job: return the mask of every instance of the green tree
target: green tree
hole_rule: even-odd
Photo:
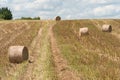
[[[2,7],[4,8],[0,8],[0,19],[9,20],[10,20],[14,17],[12,17],[12,12],[6,7]]]

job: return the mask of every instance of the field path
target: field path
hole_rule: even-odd
[[[54,25],[57,23],[53,21],[44,21],[43,25],[42,23],[42,28],[40,28],[40,29],[37,36],[34,39],[31,44],[30,53],[30,60],[33,60],[33,63],[29,63],[27,66],[27,67],[23,73],[19,78],[19,80],[80,80],[80,77],[76,76],[75,72],[72,71],[68,65],[66,60],[64,59],[60,53],[59,49],[57,45],[56,40],[55,38],[52,30]]]
[[[81,80],[80,77],[79,77],[75,74],[76,73],[72,71],[68,65],[67,61],[65,60],[61,54],[59,49],[57,45],[56,39],[55,39],[53,31],[53,26],[55,25],[51,25],[50,29],[49,30],[50,34],[51,46],[53,58],[55,66],[56,72],[57,72],[58,80]]]
[[[42,31],[42,28],[40,28],[40,29],[37,36],[35,37],[31,44],[30,55],[30,56],[29,60],[33,60],[34,62],[35,63],[28,64],[27,70],[26,71],[20,79],[21,80],[33,80],[34,76],[32,75],[33,69],[36,65],[37,63],[36,64],[36,59],[34,59],[39,57],[40,50],[39,52],[40,46],[40,39]],[[35,54],[34,55],[34,53],[35,53]]]
[[[49,37],[49,31],[48,33],[49,27],[49,21],[44,21],[42,25],[42,29],[41,27],[40,29],[37,36],[36,36],[31,45],[30,54],[30,60],[34,61],[33,62],[28,64],[28,65],[24,73],[24,74],[21,75],[19,79],[20,80],[56,80],[55,78],[54,69],[52,64],[53,64],[51,59],[52,59],[51,57]]]
[[[53,28],[56,23],[55,21],[43,21],[39,30],[37,34],[32,41],[29,48],[29,60],[20,64],[10,64],[10,67],[6,69],[9,69],[7,70],[6,70],[7,78],[6,76],[1,79],[7,80],[9,79],[12,80],[82,80],[78,76],[76,72],[72,70],[68,64],[67,60],[63,58],[63,55],[61,54],[56,41],[55,36],[54,38]],[[19,33],[15,32],[16,34],[11,35],[10,39],[7,41],[6,39],[6,43],[0,48],[3,48],[9,44],[20,35],[27,30],[31,28],[30,27],[26,22],[26,25],[27,27],[23,29],[22,27],[19,31]]]

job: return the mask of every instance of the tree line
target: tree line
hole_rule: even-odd
[[[13,19],[13,17],[12,13],[10,9],[7,8],[9,7],[4,7],[0,8],[0,20],[9,20]],[[40,20],[40,17],[33,17],[35,18],[27,17],[21,17],[20,20]]]
[[[40,17],[33,17],[35,18],[27,17],[21,17],[21,20],[40,20]]]

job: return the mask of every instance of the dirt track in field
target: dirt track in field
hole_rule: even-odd
[[[80,80],[80,77],[76,76],[76,73],[72,71],[68,65],[67,61],[63,58],[61,54],[57,45],[57,43],[55,39],[54,34],[52,30],[55,23],[56,22],[52,22],[46,21],[46,25],[39,30],[38,34],[34,39],[31,44],[30,55],[30,60],[33,60],[33,63],[28,63],[27,67],[23,74],[18,78],[21,80]],[[49,54],[53,56],[51,57],[55,65],[55,73],[57,73],[57,78],[54,79],[49,77],[45,77],[45,75],[47,75],[46,69],[45,66],[47,65],[46,60],[48,59],[47,55]],[[50,44],[49,48],[50,47],[52,51],[51,53],[47,53],[47,48],[49,47],[45,45],[49,43]],[[46,36],[44,40],[44,41],[42,40],[44,33],[45,35],[44,31],[47,31],[45,36]],[[45,41],[46,41],[48,42],[43,42]],[[50,38],[50,42],[49,40]]]
[[[57,44],[56,40],[54,36],[53,29],[53,25],[52,25],[49,30],[50,34],[51,46],[53,58],[54,64],[55,62],[55,68],[57,73],[58,79],[59,80],[81,80],[80,77],[76,76],[76,73],[72,71],[68,65],[67,61],[65,60],[61,54]]]
[[[47,70],[47,68],[45,68],[50,66],[48,66],[49,64],[48,62],[49,58],[48,60],[49,56],[47,55],[52,54],[47,52],[49,52],[48,47],[49,49],[49,31],[48,33],[49,26],[48,28],[49,23],[50,22],[46,21],[45,22],[40,29],[37,36],[36,36],[32,42],[30,50],[30,59],[28,59],[32,61],[32,63],[28,63],[27,67],[24,72],[19,78],[19,80],[54,80],[50,78],[52,77],[47,77],[45,76],[49,76]]]
[[[25,72],[20,78],[20,80],[34,80],[35,75],[32,74],[33,70],[33,68],[37,65],[36,61],[39,56],[40,52],[39,50],[41,45],[40,44],[40,39],[42,31],[42,28],[40,28],[40,29],[37,36],[35,37],[31,44],[30,55],[29,61],[30,60],[34,62],[29,64],[28,65],[28,66]]]

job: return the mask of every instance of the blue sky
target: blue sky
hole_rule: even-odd
[[[58,15],[62,17],[62,19],[78,19],[95,18],[120,18],[120,0],[0,0],[0,7],[6,7],[10,8],[11,12],[12,11],[14,19],[15,18],[19,18],[23,16],[28,17],[28,16],[32,17],[39,16],[43,19],[53,19]]]

